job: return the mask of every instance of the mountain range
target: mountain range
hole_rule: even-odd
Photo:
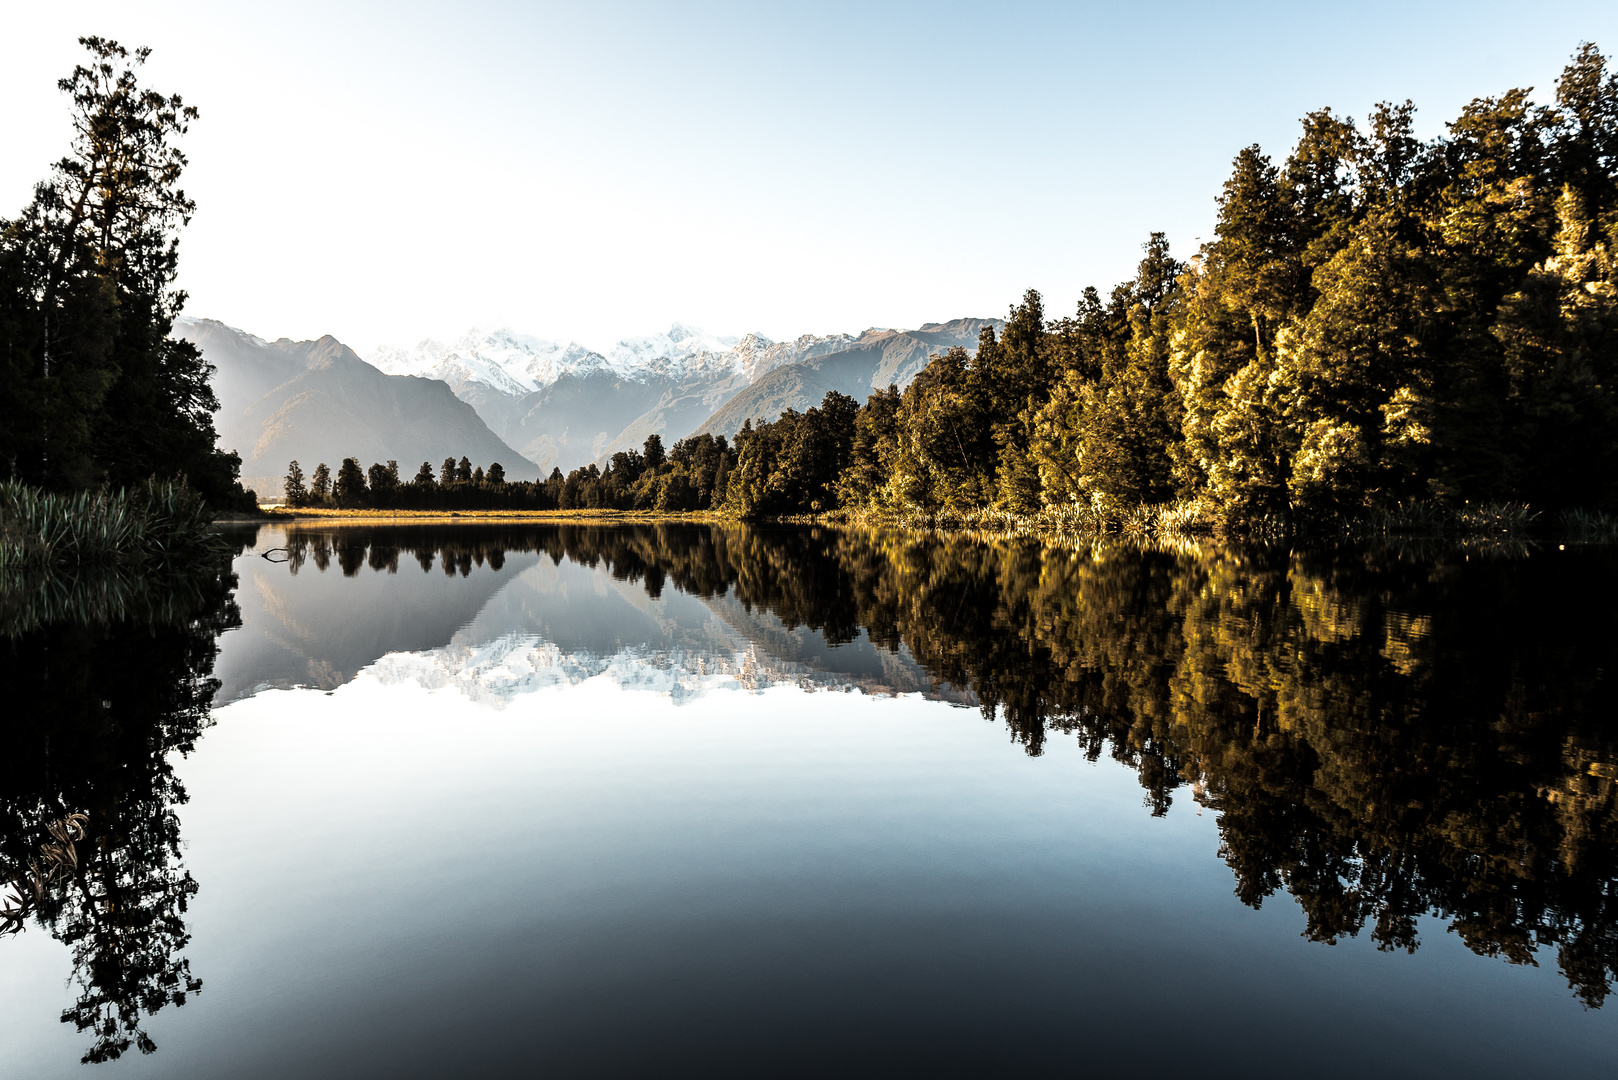
[[[481,465],[498,459],[511,479],[527,479],[593,462],[605,464],[614,452],[638,447],[654,432],[668,444],[696,432],[732,437],[746,420],[772,420],[787,408],[806,410],[834,389],[860,400],[891,383],[906,385],[933,354],[958,345],[974,353],[980,331],[1001,321],[967,318],[905,330],[873,328],[861,334],[806,335],[780,343],[753,333],[740,338],[717,337],[677,323],[660,334],[622,340],[604,353],[573,343],[562,345],[505,330],[472,330],[450,344],[430,339],[411,347],[380,347],[368,362],[329,335],[316,341],[265,340],[212,320],[183,318],[176,323],[175,335],[192,340],[215,367],[214,386],[223,406],[216,421],[222,446],[243,454],[243,483],[265,493],[277,491],[288,461],[296,457],[308,472],[318,460],[335,466],[344,456],[360,456],[362,463],[395,459],[409,476],[420,462],[465,455]]]
[[[436,466],[446,457],[467,455],[481,465],[499,460],[510,479],[539,479],[540,468],[495,436],[470,404],[457,398],[442,380],[385,374],[329,335],[315,341],[265,340],[215,321],[183,318],[174,325],[174,336],[194,342],[216,369],[211,382],[222,406],[215,418],[219,446],[242,455],[242,483],[263,495],[279,494],[289,460],[298,460],[308,474],[322,460],[335,470],[343,457],[356,456],[363,465],[395,459],[407,480],[424,460]]]

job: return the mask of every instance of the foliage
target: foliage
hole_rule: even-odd
[[[288,506],[296,508],[368,508],[382,510],[554,510],[595,509],[652,510],[674,513],[723,508],[738,452],[723,439],[704,434],[680,440],[666,453],[657,435],[648,438],[645,452],[616,452],[604,469],[595,464],[576,469],[566,476],[556,469],[545,482],[509,481],[501,462],[475,467],[468,458],[446,458],[436,476],[430,462],[423,462],[414,477],[406,483],[396,460],[362,469],[357,459],[344,459],[334,482],[328,465],[319,463],[306,486],[298,461],[289,462],[285,486]],[[841,416],[852,416],[857,409],[852,400],[841,396]]]
[[[199,493],[182,478],[175,480],[149,480],[128,491],[111,492],[105,489],[64,493],[46,492],[14,480],[0,482],[0,569],[54,565],[161,560],[181,557],[218,546],[209,530],[214,514]]]
[[[154,474],[184,473],[209,502],[219,508],[251,509],[251,500],[238,485],[239,457],[217,451],[212,416],[219,406],[208,381],[213,371],[193,345],[167,336],[186,296],[173,288],[178,268],[178,230],[188,222],[196,206],[178,185],[187,160],[177,144],[199,113],[177,95],[165,96],[138,84],[137,72],[150,50],[128,50],[111,40],[85,37],[88,60],[58,84],[72,102],[73,137],[68,150],[17,218],[0,220],[0,459],[10,476],[52,491],[88,490],[102,484],[129,487]]]
[[[1415,139],[1413,105],[1381,103],[1361,126],[1324,108],[1305,117],[1297,144],[1281,163],[1254,146],[1240,150],[1219,199],[1215,236],[1187,261],[1176,260],[1163,233],[1151,234],[1135,276],[1103,296],[1088,288],[1073,317],[1047,319],[1042,296],[1031,290],[1010,310],[1002,336],[986,331],[974,356],[958,348],[933,357],[907,388],[876,393],[851,417],[791,413],[738,436],[739,459],[725,505],[736,514],[806,514],[830,509],[925,516],[1082,506],[1107,528],[1126,528],[1170,506],[1176,523],[1249,534],[1303,529],[1330,532],[1348,518],[1386,532],[1419,504],[1443,518],[1440,532],[1521,532],[1523,507],[1618,513],[1618,80],[1595,45],[1582,45],[1558,80],[1555,104],[1536,106],[1522,89],[1474,101],[1433,141]]]

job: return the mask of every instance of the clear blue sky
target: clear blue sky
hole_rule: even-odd
[[[96,33],[155,48],[146,80],[199,106],[186,185],[200,209],[181,246],[189,310],[271,337],[334,334],[360,349],[493,324],[598,347],[681,320],[721,334],[759,330],[774,338],[1000,313],[1028,287],[1040,288],[1054,313],[1070,311],[1085,284],[1106,288],[1131,272],[1148,231],[1165,230],[1181,256],[1211,231],[1217,191],[1238,148],[1254,142],[1283,157],[1305,111],[1324,105],[1362,117],[1376,100],[1415,100],[1424,134],[1436,134],[1467,100],[1525,85],[1549,101],[1557,74],[1581,39],[1618,53],[1618,3],[1176,4],[545,4],[123,3],[36,5],[6,15],[0,213],[15,213],[67,139],[66,108],[53,83],[77,61],[76,35]]]

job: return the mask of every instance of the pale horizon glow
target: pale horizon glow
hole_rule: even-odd
[[[1212,230],[1217,192],[1238,149],[1255,142],[1282,159],[1305,112],[1323,106],[1361,118],[1377,100],[1415,100],[1422,136],[1433,136],[1469,100],[1528,85],[1547,103],[1561,68],[1583,39],[1618,54],[1618,6],[1609,4],[1246,5],[820,5],[284,4],[240,7],[191,3],[92,2],[11,12],[0,124],[0,217],[14,215],[68,144],[67,102],[54,85],[83,55],[74,38],[93,33],[155,50],[142,81],[202,109],[184,146],[192,161],[183,184],[200,206],[181,243],[188,316],[217,319],[265,338],[334,336],[361,352],[493,327],[598,349],[679,323],[728,337],[757,331],[775,340],[1003,313],[1028,287],[1042,290],[1050,314],[1069,313],[1086,285],[1105,291],[1132,272],[1147,233],[1162,229],[1183,258]]]

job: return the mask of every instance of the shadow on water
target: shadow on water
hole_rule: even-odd
[[[416,581],[476,578],[546,561],[596,568],[656,599],[671,591],[708,601],[724,600],[816,634],[830,665],[853,642],[908,656],[937,685],[960,688],[1030,756],[1054,738],[1075,738],[1092,760],[1105,756],[1135,771],[1151,815],[1186,797],[1214,811],[1238,899],[1254,907],[1285,893],[1301,904],[1310,940],[1329,942],[1366,932],[1381,950],[1417,950],[1419,918],[1437,915],[1476,953],[1526,965],[1550,954],[1586,1007],[1601,1007],[1618,972],[1618,729],[1613,720],[1618,560],[1611,551],[1387,548],[1312,552],[1206,546],[1054,548],[1023,540],[808,528],[495,526],[290,529],[265,574],[391,578],[386,595],[406,604]],[[81,619],[61,597],[17,603],[2,661],[18,701],[0,774],[0,854],[14,871],[36,853],[48,824],[76,811],[90,815],[78,879],[42,906],[40,922],[71,947],[80,1000],[63,1018],[95,1034],[88,1061],[116,1057],[132,1043],[149,1050],[139,1018],[200,988],[183,957],[185,906],[198,887],[180,863],[172,755],[188,753],[209,721],[217,636],[240,621],[223,565],[158,590],[162,603],[142,603],[138,585],[88,587]],[[367,647],[372,658],[400,645],[385,635]],[[339,682],[368,660],[348,655]]]

